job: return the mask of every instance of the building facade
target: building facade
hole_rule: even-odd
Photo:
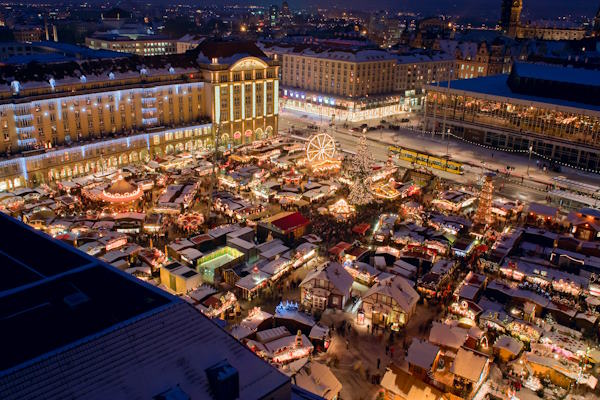
[[[92,49],[99,50],[110,50],[118,52],[129,53],[144,56],[148,56],[176,54],[178,51],[177,41],[163,37],[158,36],[146,35],[132,38],[124,35],[115,35],[110,34],[106,35],[98,35],[85,38],[86,46]]]
[[[31,171],[27,159],[31,152],[40,153],[44,159],[53,159],[52,153],[63,146],[81,144],[83,148],[101,140],[137,136],[157,132],[165,137],[154,144],[152,135],[146,137],[150,142],[147,147],[172,142],[173,146],[162,150],[176,151],[177,140],[193,137],[204,147],[212,147],[217,140],[219,146],[227,148],[272,136],[277,132],[278,118],[278,62],[269,59],[252,43],[211,42],[204,43],[191,54],[171,56],[166,58],[154,57],[155,63],[146,62],[137,66],[134,59],[126,58],[109,62],[81,62],[79,73],[59,79],[35,80],[26,67],[6,71],[12,75],[0,89],[0,155],[13,156],[20,152],[20,166],[10,174],[14,186],[13,172],[21,172],[22,185],[27,184]],[[48,76],[65,74],[66,65],[52,65],[46,72]],[[49,170],[44,169],[34,183],[46,181]],[[178,63],[186,67],[167,67]],[[79,169],[72,176],[86,172]],[[201,126],[200,131],[194,131],[196,126]],[[7,160],[7,164],[14,165],[13,161]],[[150,152],[150,157],[158,153]]]
[[[521,23],[521,13],[523,9],[523,0],[502,0],[501,20],[500,25],[503,30],[508,37],[522,39],[533,39],[554,41],[563,40],[580,40],[585,37],[586,31],[584,27],[568,23],[560,23],[556,21],[529,21],[525,23]]]
[[[282,98],[284,107],[320,115],[333,121],[340,120],[357,120],[390,115],[401,110],[399,98],[395,93],[395,57],[387,52],[379,49],[367,49],[345,48],[334,50],[304,45],[263,45],[262,49],[273,57],[281,60],[281,68]]]
[[[408,54],[397,55],[383,50],[363,47],[345,47],[339,46],[333,49],[302,45],[275,45],[263,44],[262,49],[268,54],[281,60],[282,64],[281,70],[282,96],[284,107],[320,115],[332,121],[355,121],[392,115],[408,109],[416,104],[414,98],[410,98],[421,92],[424,84],[447,78],[449,72],[454,64],[453,56],[439,52],[427,52],[418,51]]]
[[[455,57],[450,54],[442,52],[432,53],[433,54],[422,53],[406,54],[397,56],[395,83],[395,89],[406,97],[410,97],[421,92],[425,85],[447,80],[452,77],[452,71],[455,67]]]
[[[425,119],[426,129],[440,131],[444,125],[455,135],[466,140],[495,148],[526,153],[530,150],[537,156],[555,163],[597,172],[600,168],[600,107],[595,96],[599,89],[594,82],[598,82],[597,71],[517,63],[508,77],[503,75],[469,80],[452,81],[449,88],[445,83],[440,87],[428,85]]]

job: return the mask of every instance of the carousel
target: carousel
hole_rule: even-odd
[[[336,151],[336,147],[334,139],[328,133],[319,133],[312,136],[306,146],[306,161],[310,170],[315,173],[334,173],[339,172],[341,165],[341,161],[335,157]]]
[[[342,198],[333,204],[331,204],[328,208],[329,213],[335,217],[335,218],[340,220],[344,220],[354,215],[355,211],[355,207],[349,204],[346,200]]]
[[[143,196],[143,192],[137,184],[126,181],[120,174],[115,180],[102,191],[99,197],[104,202],[119,206],[120,205],[128,205],[138,200]]]
[[[201,228],[204,223],[204,217],[202,213],[194,212],[184,214],[180,214],[177,219],[177,226],[182,230],[188,233],[193,233],[197,232]]]

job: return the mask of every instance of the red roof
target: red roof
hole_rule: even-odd
[[[353,246],[352,245],[352,244],[342,241],[337,244],[336,243],[336,247],[338,247],[344,250],[346,250]]]
[[[302,214],[298,212],[293,212],[295,213],[290,214],[278,219],[271,222],[271,224],[275,226],[281,230],[285,232],[295,229],[299,227],[305,226],[309,224],[309,220],[305,218]]]
[[[213,239],[210,235],[206,234],[200,234],[202,235],[198,235],[191,238],[189,239],[195,244],[199,244],[207,241],[211,241]]]
[[[367,223],[360,223],[362,224],[355,225],[352,229],[353,232],[359,234],[363,235],[370,229],[371,225]]]

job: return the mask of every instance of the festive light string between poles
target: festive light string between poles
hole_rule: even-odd
[[[451,133],[446,134],[464,142],[484,148],[499,151],[513,153],[528,153],[528,150],[508,149],[491,146],[471,141]],[[542,154],[532,151],[531,153],[539,157],[560,165],[579,170],[586,172],[590,172],[600,174],[600,170],[588,169],[555,160]],[[444,135],[440,132],[430,131],[415,129],[411,127],[407,127],[406,129],[415,132],[433,135]]]

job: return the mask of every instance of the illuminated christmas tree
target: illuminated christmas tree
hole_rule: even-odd
[[[479,197],[479,202],[478,207],[473,220],[476,224],[483,225],[487,225],[493,222],[492,210],[493,192],[493,182],[492,180],[494,175],[491,173],[486,173],[484,181]]]
[[[371,178],[373,162],[371,154],[368,148],[366,137],[363,135],[360,139],[357,148],[356,153],[353,158],[350,171],[353,181],[348,199],[349,203],[355,205],[364,205],[373,201],[373,197],[368,186]]]

